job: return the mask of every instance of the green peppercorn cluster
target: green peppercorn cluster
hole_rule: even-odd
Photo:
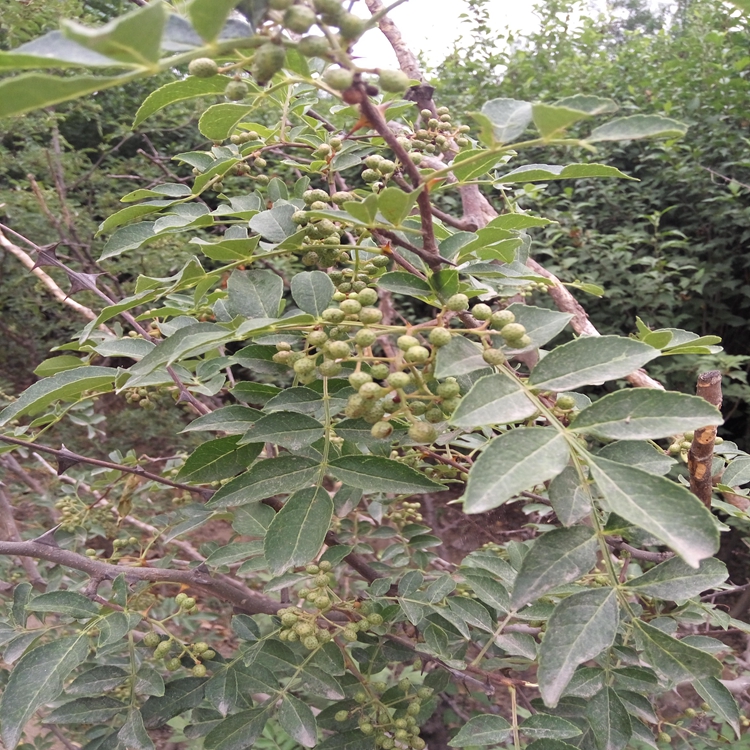
[[[334,600],[338,598],[330,586],[336,581],[330,572],[332,565],[328,560],[306,566],[305,571],[310,577],[307,585],[296,592],[299,598],[317,611],[312,612],[299,607],[290,607],[279,609],[278,614],[281,625],[279,636],[281,641],[298,642],[311,651],[330,641],[337,635],[347,642],[354,642],[358,640],[358,632],[364,632],[382,624],[384,619],[380,614],[373,612],[370,607],[357,608],[352,602],[338,601],[335,606],[338,610],[348,612],[352,620],[343,624],[337,621],[328,620],[325,616],[334,606]]]
[[[76,528],[82,527],[88,532],[99,533],[103,531],[106,538],[112,538],[118,534],[118,525],[116,513],[110,505],[98,505],[91,507],[77,497],[67,496],[55,502],[55,508],[59,511],[61,516],[60,527],[63,531],[74,532]]]
[[[440,155],[454,147],[453,143],[460,147],[469,146],[469,141],[464,135],[470,130],[469,126],[462,125],[457,127],[451,122],[452,118],[448,107],[439,107],[434,114],[430,109],[425,109],[420,112],[422,127],[417,128],[410,139],[411,148],[414,152],[411,156],[412,160],[417,164],[421,163],[422,154],[435,155]]]
[[[424,520],[421,512],[421,504],[418,502],[413,502],[403,501],[389,506],[389,510],[385,517],[396,525],[400,529],[409,524],[414,523],[420,523]]]
[[[148,648],[153,649],[153,655],[155,659],[164,661],[164,667],[169,671],[176,671],[183,667],[189,669],[194,677],[204,677],[207,673],[207,668],[204,662],[210,661],[216,657],[216,653],[206,642],[200,642],[184,644],[177,642],[170,634],[160,635],[152,630],[143,637],[142,644]]]
[[[377,747],[386,750],[402,749],[424,750],[426,743],[419,735],[420,731],[417,718],[422,708],[422,701],[430,698],[434,691],[428,687],[415,687],[409,679],[404,677],[391,689],[387,683],[378,681],[365,683],[353,696],[357,705],[355,709],[338,711],[334,717],[336,721],[341,722],[356,718],[360,730],[365,736],[372,737]],[[399,708],[392,708],[395,703]]]

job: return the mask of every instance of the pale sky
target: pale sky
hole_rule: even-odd
[[[408,0],[404,4],[393,10],[390,15],[399,27],[405,39],[415,53],[424,51],[430,64],[438,64],[459,36],[468,33],[470,27],[459,20],[459,14],[466,12],[467,6],[464,0]],[[488,4],[491,26],[498,30],[509,27],[513,30],[529,30],[534,28],[536,20],[532,12],[534,0],[490,0]],[[395,57],[388,43],[378,30],[371,30],[358,44],[353,51],[362,58],[360,62],[365,67],[396,67]],[[369,15],[365,8],[359,9],[354,9],[364,16]]]

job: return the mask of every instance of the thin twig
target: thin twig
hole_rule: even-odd
[[[55,456],[59,459],[76,463],[83,463],[132,474],[152,481],[196,494],[207,500],[213,493],[211,489],[197,487],[173,481],[147,471],[139,466],[132,467],[86,456],[75,453],[65,448],[57,449],[36,443],[7,436],[0,435],[0,441],[25,447]]]

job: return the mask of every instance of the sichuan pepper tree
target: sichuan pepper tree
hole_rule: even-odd
[[[715,604],[728,589],[726,566],[714,557],[723,525],[711,511],[711,475],[724,471],[719,489],[740,500],[748,459],[732,445],[714,446],[720,391],[712,374],[708,398],[665,391],[640,368],[659,357],[716,351],[717,340],[676,329],[651,330],[634,320],[632,337],[599,335],[567,287],[529,257],[529,231],[549,222],[520,208],[513,186],[554,180],[628,177],[598,162],[512,166],[515,153],[528,147],[681,136],[681,123],[652,113],[617,117],[615,102],[583,93],[551,104],[495,98],[476,113],[454,113],[440,106],[378,0],[367,0],[371,20],[354,15],[335,0],[249,2],[196,0],[183,4],[148,3],[98,29],[65,20],[61,29],[0,57],[10,76],[0,81],[0,115],[13,116],[169,70],[175,77],[142,102],[133,127],[174,103],[193,98],[206,102],[198,126],[206,149],[172,155],[176,179],[136,189],[121,198],[126,207],[102,221],[100,267],[177,236],[184,250],[171,277],[138,276],[128,297],[114,298],[103,279],[3,226],[2,243],[88,324],[36,370],[40,379],[0,411],[7,482],[0,490],[0,511],[8,535],[0,549],[10,579],[2,604],[5,677],[0,714],[5,747],[15,748],[35,716],[52,734],[91,750],[158,747],[165,737],[209,750],[251,747],[406,748],[478,746],[616,748],[671,741],[728,744],[746,722],[733,695],[743,665],[714,634],[749,628]],[[134,409],[168,409],[171,395],[201,443],[186,455],[180,435],[161,457],[139,457],[126,446],[92,444],[89,452],[70,451],[57,439],[63,426],[103,436],[96,405],[118,398]],[[469,517],[510,505],[522,508],[529,522],[465,555],[453,555],[429,526],[456,505]],[[397,52],[402,70],[360,68],[350,46],[378,22]],[[658,696],[686,682],[693,691],[681,715],[663,709]],[[39,511],[17,523],[12,513],[24,483]],[[62,273],[95,304],[72,301],[57,285]],[[210,521],[233,531],[225,544],[200,535]],[[59,478],[41,482],[32,469],[57,463]],[[715,497],[714,507],[746,519],[745,511]]]

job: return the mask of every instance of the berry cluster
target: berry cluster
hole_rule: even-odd
[[[373,737],[376,747],[391,750],[398,748],[418,750],[424,750],[426,743],[419,735],[419,729],[417,717],[422,707],[422,701],[430,698],[434,691],[428,687],[415,688],[409,679],[404,676],[394,688],[389,689],[387,683],[379,681],[364,684],[362,688],[355,693],[354,698],[358,706],[351,710],[342,710],[337,712],[334,718],[339,722],[357,719],[359,729],[365,736]]]
[[[301,54],[333,61],[340,57],[336,53],[349,48],[368,28],[370,22],[346,10],[339,0],[314,0],[310,3],[303,0],[269,0],[269,10],[266,17],[267,23],[260,27],[250,44],[256,48],[250,61],[250,74],[259,85],[265,86],[284,65],[287,47],[296,47]],[[350,88],[361,71],[352,66],[330,68],[324,76],[324,81],[331,88],[340,91]],[[402,94],[410,84],[410,78],[400,70],[379,69],[377,73],[379,84],[383,91]],[[212,58],[197,58],[189,64],[188,71],[190,75],[201,78],[213,77],[223,71]],[[240,101],[248,95],[250,88],[238,72],[225,88],[224,96],[231,101]],[[295,42],[281,35],[284,30],[296,35],[305,35]],[[307,34],[315,24],[319,26],[325,35]]]
[[[118,530],[117,516],[111,506],[103,505],[89,506],[76,497],[67,497],[55,502],[55,508],[59,510],[62,517],[60,527],[63,531],[74,532],[76,528],[83,527],[88,532],[98,533],[102,530],[107,538],[111,538],[117,534]]]
[[[216,656],[216,652],[205,642],[199,642],[192,644],[180,644],[169,635],[161,635],[152,631],[145,635],[142,642],[144,646],[153,649],[153,655],[155,659],[164,659],[165,667],[168,671],[175,671],[183,667],[189,667],[193,676],[202,677],[206,675],[207,669],[203,662],[212,660]]]
[[[310,612],[298,607],[281,608],[277,613],[281,622],[279,637],[282,641],[299,642],[306,648],[311,651],[332,640],[337,633],[344,641],[353,642],[358,640],[358,632],[365,632],[384,623],[381,614],[372,612],[370,604],[365,602],[359,609],[340,601],[336,608],[342,610],[347,610],[354,619],[344,624],[327,620],[323,616],[334,607],[333,600],[336,596],[329,586],[336,580],[330,575],[331,563],[326,560],[319,563],[306,566],[305,570],[311,577],[308,587],[301,588],[297,593],[300,599],[316,609],[316,612]],[[318,624],[325,619],[326,626]]]
[[[454,141],[457,146],[461,147],[469,145],[469,141],[464,135],[471,129],[465,125],[455,127],[451,121],[450,110],[446,107],[441,107],[436,110],[437,117],[428,109],[422,110],[420,114],[423,121],[423,127],[417,129],[411,139],[411,147],[416,153],[441,154],[449,150],[452,146],[451,141]]]

